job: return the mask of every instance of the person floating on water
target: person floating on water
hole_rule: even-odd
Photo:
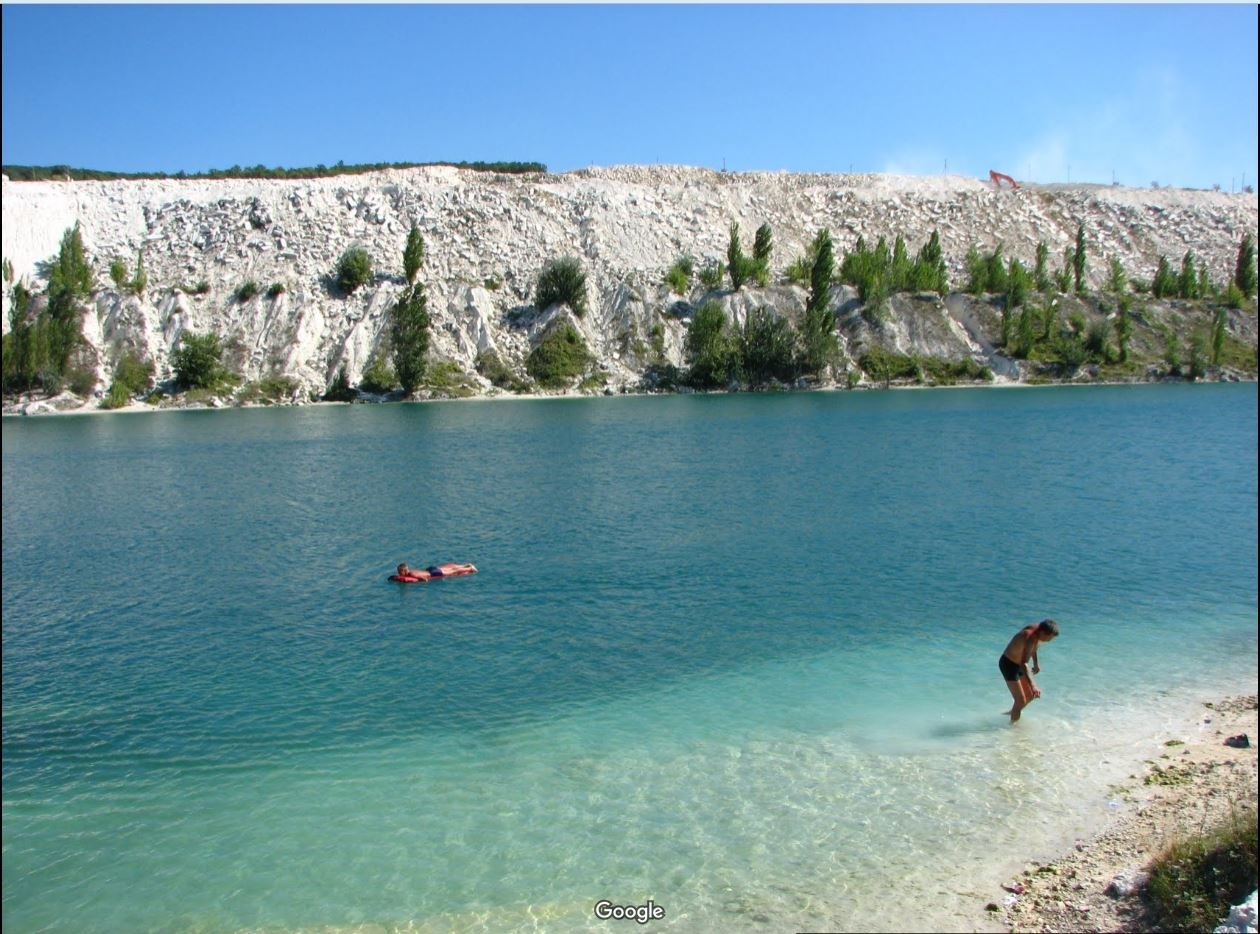
[[[1008,712],[1012,723],[1019,720],[1022,709],[1041,694],[1028,670],[1028,663],[1031,658],[1033,675],[1040,673],[1037,652],[1039,643],[1050,641],[1059,634],[1058,624],[1052,619],[1047,618],[1037,623],[1030,624],[1018,631],[1010,641],[999,659],[999,668],[1015,702]]]

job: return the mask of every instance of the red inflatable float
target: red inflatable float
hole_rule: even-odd
[[[463,576],[476,573],[477,569],[472,563],[447,563],[431,566],[425,569],[409,569],[404,565],[400,566],[400,570],[406,568],[406,573],[396,573],[390,576],[389,580],[402,583],[419,583],[441,578]]]

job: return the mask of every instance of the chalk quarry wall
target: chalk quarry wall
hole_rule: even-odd
[[[1206,263],[1214,282],[1230,277],[1242,235],[1258,230],[1255,194],[1091,186],[1048,186],[996,191],[989,183],[961,176],[923,177],[724,172],[673,166],[625,166],[555,174],[509,175],[430,167],[310,180],[190,180],[3,182],[3,255],[33,286],[42,286],[38,264],[55,256],[63,232],[78,221],[100,288],[85,311],[84,333],[96,355],[102,388],[121,354],[131,350],[155,361],[159,378],[169,375],[170,355],[184,333],[214,331],[230,342],[247,379],[283,373],[321,393],[343,363],[356,383],[383,335],[387,311],[403,287],[402,251],[410,225],[418,224],[426,245],[422,271],[433,322],[433,355],[472,373],[478,352],[492,349],[520,372],[530,346],[551,318],[567,309],[531,309],[536,276],[547,261],[567,254],[579,258],[587,272],[590,313],[577,323],[613,386],[633,386],[652,359],[647,337],[659,325],[666,360],[680,365],[689,308],[706,297],[699,285],[690,296],[673,295],[662,283],[663,272],[684,253],[703,265],[724,259],[731,223],[739,223],[748,253],[757,226],[768,222],[773,232],[772,275],[777,282],[822,226],[831,229],[838,259],[858,241],[903,235],[912,254],[938,229],[953,283],[957,283],[968,247],[1003,248],[1032,268],[1038,240],[1046,240],[1056,269],[1082,221],[1089,241],[1091,286],[1102,286],[1110,257],[1119,257],[1132,277],[1151,279],[1162,254],[1177,267],[1188,248]],[[835,292],[842,350],[851,357],[872,340],[900,350],[987,362],[1002,376],[1018,374],[993,351],[968,302],[897,300],[887,325],[874,334],[857,313],[851,289]],[[767,289],[713,293],[736,321],[761,304],[795,316],[804,308],[805,290],[780,283]],[[347,298],[327,286],[337,259],[351,245],[362,245],[373,258],[375,280]],[[142,298],[115,291],[105,274],[111,259],[122,258],[131,270],[142,251],[150,285]],[[262,292],[245,302],[233,297],[245,281],[257,282]],[[190,286],[203,280],[210,291],[194,296]],[[285,287],[276,298],[265,294],[274,282]],[[9,328],[6,290],[3,328]]]

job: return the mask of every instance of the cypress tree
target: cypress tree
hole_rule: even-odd
[[[1257,274],[1255,244],[1251,233],[1247,232],[1242,239],[1237,257],[1233,282],[1245,297],[1257,294]]]
[[[727,250],[728,270],[733,290],[738,291],[751,275],[752,271],[751,261],[743,252],[740,238],[739,223],[733,223],[730,228],[730,237]]]
[[[1043,241],[1039,241],[1036,250],[1036,259],[1034,273],[1034,285],[1038,292],[1046,292],[1050,290],[1051,284],[1048,266],[1049,246]]]
[[[1180,275],[1177,281],[1177,294],[1184,299],[1193,299],[1198,297],[1197,279],[1194,262],[1193,251],[1187,250],[1184,256]]]
[[[1211,328],[1211,363],[1215,366],[1219,365],[1224,348],[1226,332],[1227,313],[1224,308],[1218,308],[1215,314]]]
[[[1128,362],[1128,346],[1132,333],[1132,325],[1129,312],[1129,297],[1122,297],[1119,303],[1119,311],[1115,323],[1115,328],[1120,362]]]
[[[807,372],[818,374],[835,359],[838,349],[835,333],[835,313],[830,304],[830,293],[834,270],[834,257],[833,246],[829,229],[823,228],[817,234],[811,246],[811,252],[814,258],[810,276],[811,285],[802,327],[802,368]]]
[[[1076,236],[1075,247],[1072,257],[1072,263],[1075,291],[1079,294],[1084,292],[1085,275],[1087,270],[1086,239],[1083,223],[1078,223],[1078,228]]]
[[[1110,260],[1110,276],[1108,284],[1109,290],[1118,297],[1123,296],[1127,290],[1127,277],[1122,263],[1119,258],[1113,256]]]
[[[63,236],[58,255],[50,270],[49,276],[46,335],[48,351],[47,363],[50,374],[57,375],[64,373],[72,353],[82,339],[82,314],[81,301],[90,295],[92,280],[91,268],[87,261],[79,224],[75,223],[74,229],[67,230]]]
[[[430,340],[430,318],[427,311],[427,299],[423,284],[415,284],[405,289],[391,311],[390,322],[390,334],[395,375],[406,393],[411,394],[418,388],[423,379],[426,367],[426,357]]]
[[[1157,299],[1176,295],[1177,290],[1177,278],[1172,272],[1170,263],[1166,256],[1161,255],[1154,280],[1152,284],[1152,292]]]
[[[423,261],[424,245],[421,233],[417,225],[413,223],[408,234],[403,256],[405,277],[409,285],[413,284]]]
[[[147,287],[148,277],[143,260],[143,252],[138,252],[136,271],[131,283],[132,290],[138,295],[142,295]]]
[[[753,258],[755,279],[761,287],[765,287],[769,280],[769,267],[772,250],[772,231],[768,223],[764,223],[756,230],[755,237]]]

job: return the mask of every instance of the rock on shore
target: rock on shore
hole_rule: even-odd
[[[1075,851],[1054,862],[1030,865],[1020,877],[1004,884],[993,900],[1012,932],[1112,932],[1153,930],[1143,899],[1143,887],[1151,860],[1176,838],[1200,832],[1247,803],[1254,809],[1257,799],[1257,697],[1253,695],[1207,705],[1197,732],[1185,745],[1171,746],[1144,776],[1133,775],[1130,785],[1116,792],[1134,806],[1092,839],[1078,843]],[[1248,749],[1225,744],[1226,738],[1245,733],[1252,739]]]

